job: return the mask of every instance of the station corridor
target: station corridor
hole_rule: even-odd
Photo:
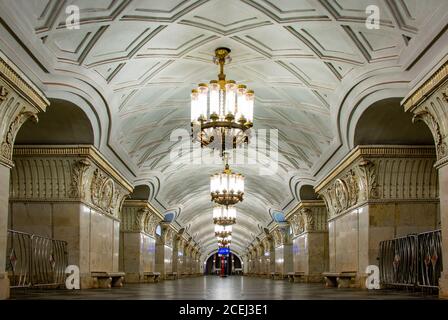
[[[0,301],[39,300],[227,300],[395,300],[448,300],[448,0],[0,0]]]

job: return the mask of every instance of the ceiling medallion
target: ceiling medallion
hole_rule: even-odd
[[[240,174],[234,173],[230,170],[229,166],[226,159],[225,168],[223,172],[212,175],[210,179],[210,187],[211,201],[223,206],[229,206],[237,204],[239,202],[243,201],[244,189],[244,176]]]
[[[236,223],[236,208],[231,206],[232,207],[228,207],[218,206],[213,208],[213,220],[214,224],[226,226],[227,225],[231,225]]]
[[[192,90],[191,97],[191,116],[192,136],[193,140],[201,143],[201,147],[209,147],[216,150],[220,150],[222,157],[226,149],[232,149],[238,146],[249,142],[250,130],[253,125],[254,91],[248,90],[245,85],[241,84],[237,85],[234,80],[226,80],[226,76],[224,73],[224,65],[231,60],[229,55],[231,50],[227,48],[221,47],[215,50],[214,62],[219,65],[220,69],[218,80],[212,80],[208,85],[204,83],[199,84],[197,89]]]

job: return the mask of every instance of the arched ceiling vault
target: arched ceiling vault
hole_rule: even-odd
[[[217,68],[211,60],[214,49],[220,45],[232,48],[232,63],[226,67],[227,77],[246,84],[256,92],[255,129],[278,129],[278,157],[275,170],[270,166],[271,175],[260,175],[260,167],[266,166],[264,155],[256,152],[252,164],[236,165],[232,168],[246,176],[246,199],[239,207],[238,223],[235,227],[234,244],[240,250],[272,220],[268,209],[280,209],[293,198],[289,183],[296,176],[313,178],[319,164],[326,163],[341,143],[339,121],[340,105],[357,84],[381,74],[395,73],[402,67],[402,60],[422,50],[412,39],[422,39],[431,27],[444,21],[441,13],[448,11],[448,2],[444,0],[403,0],[397,1],[367,0],[169,0],[159,1],[137,0],[100,0],[90,1],[17,0],[0,3],[0,17],[13,33],[0,40],[0,47],[16,55],[17,61],[46,92],[59,88],[59,98],[63,89],[86,100],[98,99],[91,102],[94,114],[97,100],[109,110],[98,113],[102,128],[108,130],[106,144],[112,151],[107,154],[121,159],[120,169],[134,172],[136,183],[156,180],[152,194],[164,208],[182,208],[177,222],[190,226],[189,231],[203,245],[202,252],[208,252],[215,243],[208,190],[209,175],[223,168],[206,157],[201,165],[172,160],[170,156],[180,143],[170,138],[174,130],[181,129],[188,133],[190,120],[189,93],[196,85],[216,78]],[[369,4],[378,6],[381,15],[379,30],[366,28],[366,8]],[[80,29],[66,29],[67,4],[80,7]],[[15,39],[19,39],[27,51],[10,49],[18,47]],[[187,153],[182,159],[188,159],[192,153]],[[10,32],[0,25],[4,34]]]

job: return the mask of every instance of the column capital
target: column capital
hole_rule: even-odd
[[[437,163],[435,164],[437,168],[448,164],[448,62],[446,62],[422,84],[413,90],[409,97],[404,100],[403,105],[406,112],[411,112],[414,114],[413,121],[423,121],[429,127],[434,139],[437,152]]]
[[[38,119],[37,114],[46,110],[49,102],[38,88],[34,86],[20,70],[0,52],[0,164],[10,167],[13,167],[12,156],[14,144],[17,133],[22,125],[29,119],[37,123]]]
[[[293,232],[294,236],[297,236],[301,234],[306,232],[321,231],[327,231],[327,210],[325,206],[325,202],[321,200],[311,200],[307,201],[302,201],[287,215],[286,219],[291,225]]]
[[[316,185],[315,190],[325,201],[328,211],[328,219],[332,219],[368,202],[380,203],[410,201],[438,201],[438,185],[434,166],[436,159],[436,152],[433,146],[412,146],[404,145],[400,146],[388,145],[362,145],[355,148],[324,178]],[[415,173],[415,168],[421,168],[417,177]]]
[[[150,205],[148,201],[138,200],[125,200],[123,206],[121,214],[121,230],[127,232],[138,232],[145,233],[155,238],[155,231],[160,222],[163,220],[163,216]]]
[[[102,213],[110,216],[116,219],[120,218],[119,214],[124,201],[134,187],[91,145],[37,146],[21,146],[14,147],[14,160],[17,165],[11,170],[11,178],[10,201],[51,201],[55,202],[80,201]]]

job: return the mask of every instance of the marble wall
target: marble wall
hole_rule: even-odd
[[[155,253],[156,247],[154,238],[143,233],[137,232],[122,232],[121,237],[122,255],[120,259],[122,260],[122,267],[120,270],[126,273],[125,278],[126,282],[138,282],[142,281],[144,272],[155,272]]]
[[[328,230],[327,219],[327,210],[323,201],[319,200],[312,200],[300,202],[296,208],[286,216],[291,225],[293,233],[293,272],[303,272],[305,276],[304,280],[308,282],[317,282],[323,279],[321,273],[328,270],[329,248]]]
[[[175,270],[178,274],[182,274],[184,272],[185,268],[185,263],[184,248],[182,244],[181,246],[179,246],[177,253],[177,257],[174,257],[173,255],[173,259],[176,258],[177,260],[177,269]]]
[[[94,285],[90,272],[119,272],[120,213],[124,199],[132,189],[131,185],[114,169],[93,146],[32,146],[19,146],[14,149],[14,160],[16,164],[11,171],[9,209],[9,227],[15,230],[66,241],[68,254],[68,264],[79,265],[81,276],[81,288],[89,288]]]
[[[284,276],[293,271],[293,245],[289,243],[285,244],[283,244],[275,248],[275,272],[280,274]]]
[[[160,272],[162,278],[165,278],[165,276],[168,272],[172,272],[172,253],[173,249],[169,246],[162,243],[156,243],[156,258],[155,267],[157,272]]]
[[[312,282],[315,281],[320,281],[322,278],[321,273],[328,269],[328,256],[329,252],[328,245],[328,232],[306,232],[293,239],[293,254],[294,272],[304,272],[308,281]]]
[[[355,209],[329,222],[330,271],[355,271],[361,274],[365,272],[365,268],[369,265],[378,265],[378,257],[379,243],[384,240],[391,239],[414,233],[419,233],[437,229],[439,225],[439,205],[437,202],[429,203],[417,203],[396,203],[374,204],[365,205]]]
[[[9,183],[0,183],[0,300],[5,299],[9,297],[9,282],[5,268],[6,267],[7,245],[8,212],[9,188]],[[0,181],[4,182],[9,180],[10,168],[4,166],[0,164]]]
[[[446,62],[433,71],[424,82],[417,82],[417,87],[413,88],[408,96],[403,101],[404,111],[413,113],[415,121],[423,121],[431,131],[434,139],[436,149],[437,161],[434,168],[438,169],[440,205],[440,222],[442,230],[448,230],[448,148],[448,81],[448,63]],[[442,231],[442,247],[443,271],[439,283],[439,297],[448,298],[448,232]]]
[[[359,146],[341,163],[315,188],[325,200],[329,215],[329,272],[357,272],[357,280],[355,285],[364,286],[365,270],[368,265],[378,265],[379,242],[411,234],[435,230],[440,228],[438,181],[434,167],[435,159],[435,151],[433,147],[417,146]]]
[[[119,236],[120,222],[112,217],[101,214],[96,210],[82,203],[44,202],[29,202],[11,201],[10,208],[9,228],[20,231],[65,241],[67,241],[68,263],[80,266],[81,284],[83,288],[91,287],[90,272],[103,271],[113,272],[118,270],[119,244]]]
[[[125,279],[128,282],[136,282],[145,281],[144,272],[155,272],[156,247],[155,232],[163,217],[159,212],[152,207],[148,201],[142,200],[126,200],[123,205],[121,216],[120,245],[121,258],[120,259],[120,270],[126,272]]]
[[[7,58],[1,50],[0,53],[0,300],[8,299],[10,290],[8,276],[6,272],[7,240],[8,206],[8,202],[10,194],[10,170],[14,165],[12,158],[16,136],[22,125],[29,120],[37,122],[39,113],[45,111],[49,104],[43,93]]]

